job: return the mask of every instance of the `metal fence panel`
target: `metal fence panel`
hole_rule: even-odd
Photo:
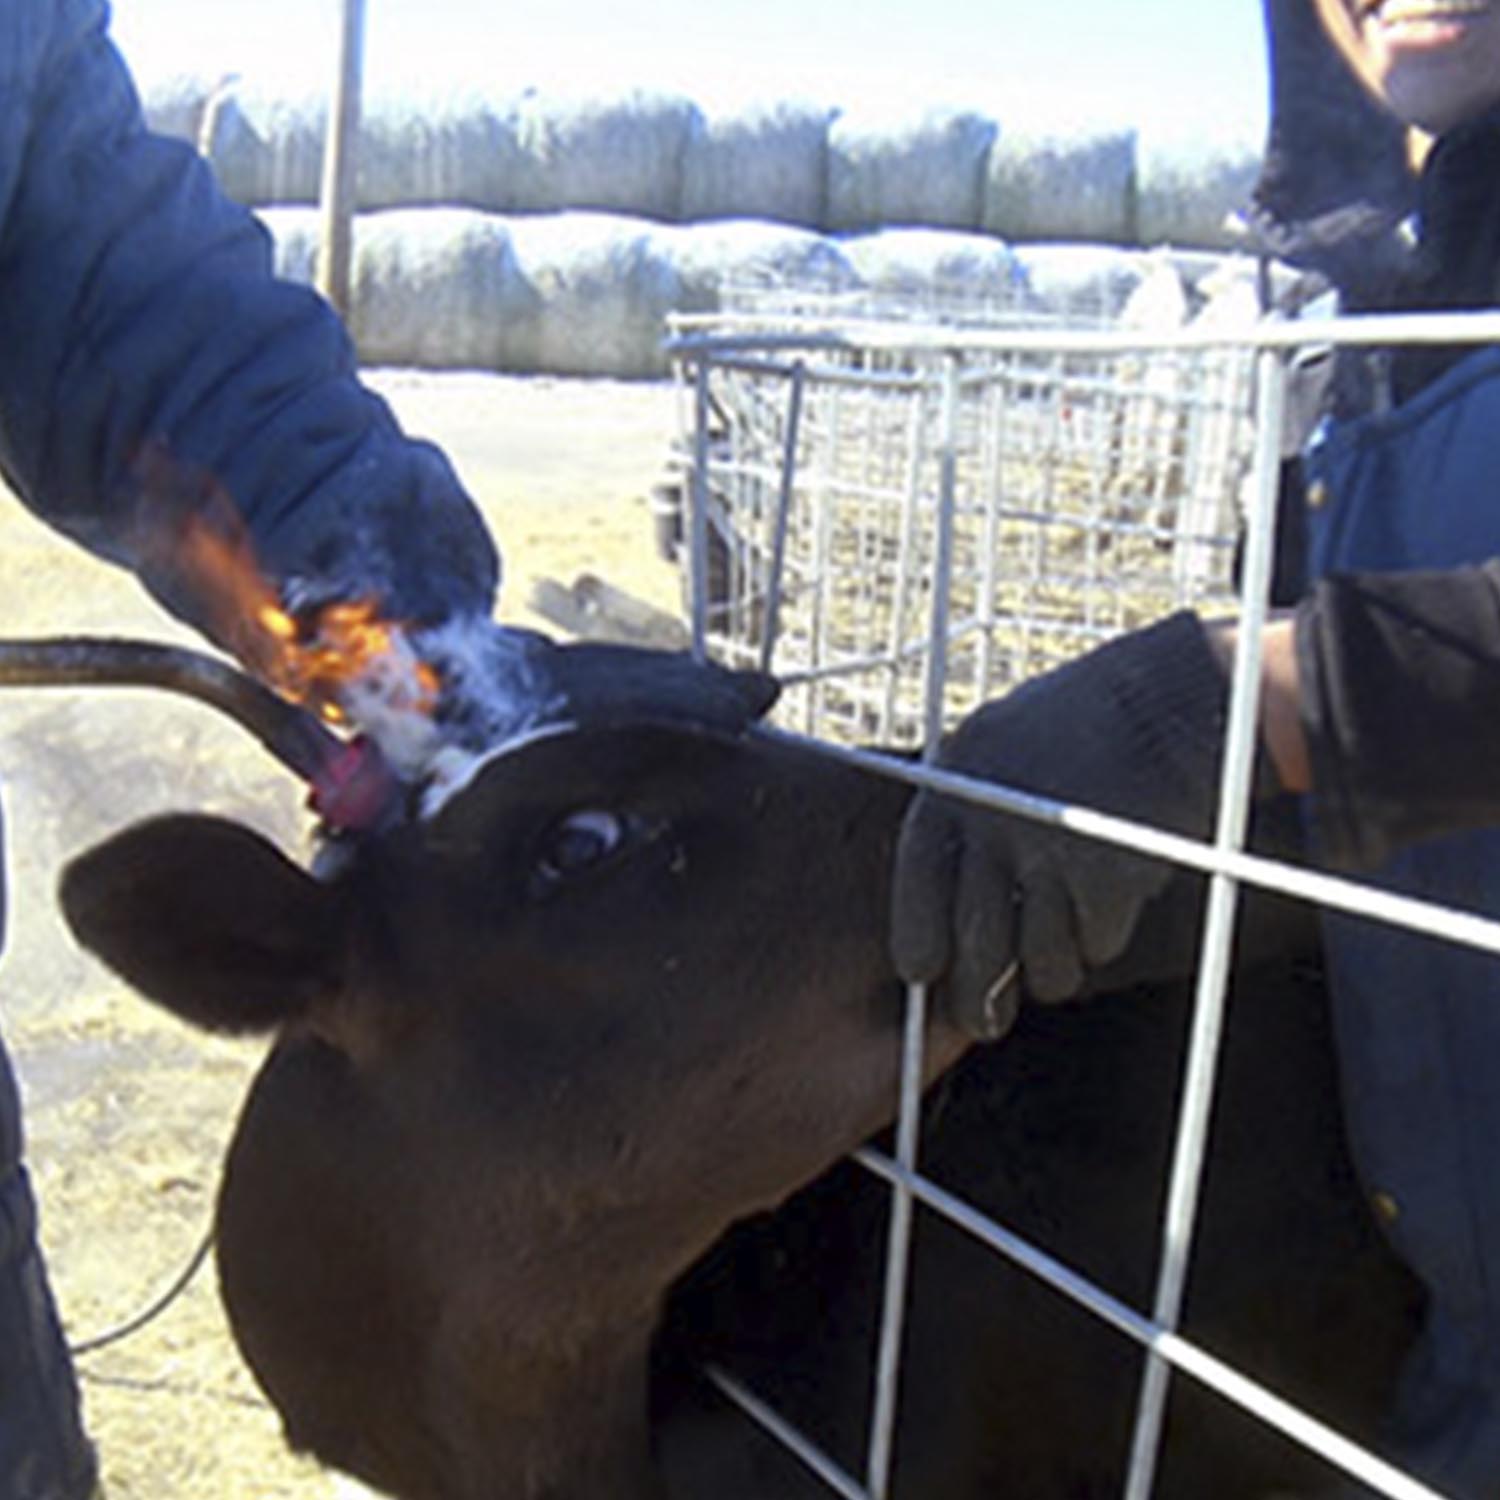
[[[699,649],[731,663],[769,666],[789,683],[778,716],[784,731],[885,774],[1180,861],[1212,877],[1155,1298],[1150,1314],[1126,1306],[918,1173],[917,1102],[925,994],[911,993],[895,1158],[864,1150],[858,1159],[892,1186],[893,1204],[883,1339],[872,1385],[871,1445],[863,1482],[836,1467],[726,1372],[713,1372],[722,1390],[791,1445],[837,1494],[883,1500],[889,1485],[911,1220],[917,1206],[942,1215],[1088,1309],[1149,1352],[1129,1470],[1120,1477],[1126,1500],[1145,1500],[1152,1490],[1167,1377],[1177,1371],[1208,1386],[1383,1494],[1402,1500],[1432,1500],[1434,1492],[1184,1339],[1175,1331],[1191,1252],[1238,894],[1246,882],[1500,952],[1500,923],[1256,857],[1243,850],[1258,702],[1258,645],[1240,653],[1233,684],[1218,828],[1208,844],[932,768],[938,734],[979,703],[1113,635],[1183,606],[1241,616],[1244,638],[1256,644],[1268,593],[1288,356],[1308,342],[1495,341],[1500,316],[1474,315],[1263,325],[1239,333],[1188,330],[1146,339],[1106,328],[990,328],[810,315],[804,299],[684,327],[676,349],[693,389],[682,492],[691,509],[683,558]],[[927,747],[924,761],[899,761],[853,746]]]

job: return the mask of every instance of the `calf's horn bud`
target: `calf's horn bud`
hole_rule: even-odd
[[[250,732],[277,759],[309,784],[311,805],[333,829],[370,829],[389,817],[401,795],[401,784],[373,741],[361,737],[345,742],[314,715],[230,664],[186,648],[108,637],[70,637],[28,640],[0,640],[0,686],[150,686],[191,697],[221,710]]]

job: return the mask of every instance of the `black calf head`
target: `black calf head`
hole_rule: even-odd
[[[885,1121],[894,1109],[899,995],[883,956],[888,859],[904,794],[890,785],[756,734],[675,723],[618,723],[548,734],[498,758],[435,819],[372,839],[331,883],[320,883],[244,829],[208,818],[174,817],[128,831],[73,864],[63,882],[64,909],[80,939],[151,997],[199,1026],[281,1032],[240,1124],[220,1205],[220,1254],[226,1298],[241,1346],[283,1414],[293,1441],[403,1496],[654,1494],[644,1442],[644,1351],[662,1290],[733,1218],[779,1200]]]

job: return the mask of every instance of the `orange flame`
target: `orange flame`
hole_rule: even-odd
[[[273,605],[261,611],[261,624],[280,647],[279,669],[286,675],[277,684],[291,696],[313,703],[324,716],[336,722],[344,717],[335,700],[339,690],[396,658],[395,625],[380,618],[373,600],[328,605],[318,616],[316,636],[309,642],[298,641],[295,622]],[[437,674],[428,663],[413,658],[407,663],[412,679],[408,686],[409,706],[419,713],[430,714],[436,705],[440,684]]]
[[[260,569],[239,514],[222,488],[210,481],[206,498],[201,491],[189,514],[168,504],[147,518],[149,549],[189,586],[196,604],[208,614],[211,628],[231,651],[274,688],[295,701],[305,703],[331,723],[347,718],[337,701],[341,690],[365,675],[393,665],[403,674],[402,695],[406,707],[429,715],[436,705],[441,684],[433,668],[397,646],[399,623],[382,619],[374,599],[325,605],[309,623],[290,616]]]

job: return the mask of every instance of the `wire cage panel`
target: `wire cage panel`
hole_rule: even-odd
[[[702,364],[707,432],[695,435],[692,402],[683,443],[682,504],[701,485],[708,529],[703,627],[709,652],[729,663],[769,667],[787,683],[780,722],[827,739],[908,748],[920,743],[935,565],[935,511],[947,483],[954,494],[945,712],[950,719],[1108,637],[1183,606],[1209,607],[1230,602],[1242,496],[1250,466],[1252,359],[1245,349],[1089,354],[970,350],[957,362],[941,349],[867,345],[844,337],[797,351],[739,348]],[[685,588],[692,590],[691,548],[683,548]]]
[[[1153,1494],[1170,1371],[1211,1390],[1381,1494],[1400,1500],[1440,1500],[1433,1490],[1180,1335],[1177,1327],[1191,1257],[1217,1073],[1239,890],[1248,885],[1500,954],[1500,922],[1247,852],[1245,842],[1257,733],[1261,629],[1266,618],[1290,361],[1306,345],[1500,340],[1500,315],[1438,315],[1283,324],[1136,339],[1111,330],[1005,331],[818,322],[799,315],[792,326],[735,319],[677,342],[692,397],[673,507],[698,649],[733,663],[770,666],[791,683],[780,713],[794,737],[872,772],[1172,861],[1210,876],[1151,1311],[1128,1306],[918,1171],[926,988],[910,988],[894,1154],[864,1149],[856,1158],[892,1190],[886,1285],[870,1410],[868,1463],[860,1476],[844,1471],[729,1371],[708,1371],[722,1392],[799,1456],[831,1491],[854,1500],[888,1500],[913,1215],[933,1212],[1077,1302],[1148,1353],[1122,1496],[1142,1500]],[[1184,605],[1237,614],[1241,627],[1227,716],[1218,826],[1208,842],[939,770],[931,763],[939,730],[972,707],[1109,635]],[[891,757],[859,746],[922,744],[925,758]]]

